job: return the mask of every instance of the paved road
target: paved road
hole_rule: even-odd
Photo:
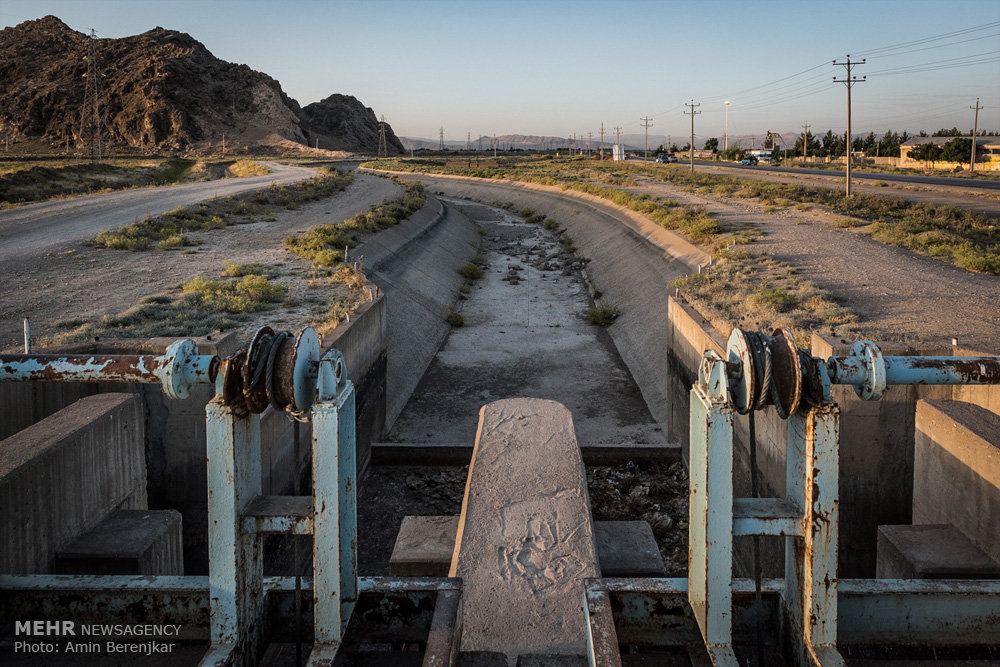
[[[72,242],[84,240],[102,231],[143,218],[148,214],[157,215],[169,210],[219,196],[226,196],[266,187],[273,183],[290,183],[310,178],[316,174],[316,170],[267,162],[272,173],[262,176],[223,179],[206,182],[121,191],[38,203],[0,211],[0,266],[18,257],[43,254]]]
[[[861,179],[903,182],[908,183],[976,188],[992,190],[1000,190],[1000,181],[954,177],[943,177],[861,171],[852,171],[852,178]],[[763,165],[751,167],[722,162],[695,160],[696,165],[701,165],[730,168],[744,170],[778,172],[782,173],[818,175],[845,178],[845,171],[794,167],[765,166]]]

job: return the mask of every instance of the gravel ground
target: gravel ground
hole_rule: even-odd
[[[424,466],[402,467],[372,467],[365,479],[358,498],[359,550],[359,571],[366,576],[389,575],[389,558],[403,517],[409,515],[456,515],[460,513],[468,470],[467,466],[430,467]],[[600,466],[586,469],[593,520],[645,520],[650,523],[665,564],[668,576],[686,576],[688,507],[687,474],[681,463],[667,464],[629,461],[619,466]]]

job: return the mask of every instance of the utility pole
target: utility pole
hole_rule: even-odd
[[[495,133],[493,136],[493,146],[494,158],[497,158],[497,141]]]
[[[974,126],[973,130],[971,154],[970,169],[970,173],[974,172],[976,153],[976,140],[978,129],[978,111],[982,108],[979,104],[979,98],[977,99],[975,107],[968,107],[975,110],[974,119]]]
[[[808,129],[809,125],[807,122],[803,124],[804,131],[803,132],[803,165],[807,164],[806,163],[808,144]]]
[[[644,162],[648,161],[648,129],[652,124],[652,119],[648,117],[641,118],[641,124],[645,131],[644,158]]]
[[[724,152],[728,152],[728,111],[731,101],[724,101],[725,109],[725,122],[724,145]]]
[[[621,145],[620,136],[622,128],[619,125],[614,128],[616,135],[616,143],[619,161],[624,159],[623,150]]]
[[[482,152],[483,148],[482,146],[483,142],[483,136],[481,135],[478,140],[479,150],[479,152]]]
[[[590,155],[592,151],[591,145],[592,139],[592,131],[588,131],[588,133],[587,154]]]
[[[442,126],[439,131],[439,151],[442,152],[445,150],[444,135],[444,131]]]
[[[602,120],[600,131],[600,156],[603,161],[603,143],[605,131],[604,124]]]
[[[691,121],[690,152],[690,169],[693,174],[694,170],[694,160],[695,116],[703,112],[695,111],[695,108],[700,106],[700,103],[696,104],[692,102],[684,105],[690,107],[690,111],[682,112],[686,115],[691,115]]]
[[[386,158],[387,156],[386,132],[384,115],[382,115],[379,122],[379,132],[378,155],[379,158]],[[318,136],[317,138],[317,149],[318,147]]]
[[[467,151],[471,151],[471,132],[467,132],[467,145],[466,149]]]
[[[846,62],[833,61],[833,66],[844,66],[846,70],[846,77],[842,79],[833,78],[833,83],[845,83],[847,88],[847,149],[846,172],[846,196],[851,197],[851,167],[852,163],[851,148],[851,89],[855,83],[866,80],[866,76],[859,78],[852,75],[852,68],[857,65],[866,63],[866,59],[863,59],[859,62],[852,62],[848,53]]]
[[[96,31],[92,28],[88,42],[86,59],[87,65],[84,100],[81,116],[81,138],[84,144],[84,151],[89,146],[92,155],[98,159],[101,159],[101,123],[99,110],[100,84],[101,75],[98,68],[97,57],[97,42]]]

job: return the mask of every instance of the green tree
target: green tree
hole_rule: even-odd
[[[680,149],[678,147],[676,143],[672,143],[669,150],[672,154],[673,153],[679,152]]]
[[[956,137],[945,143],[941,150],[941,159],[949,162],[968,163],[971,158],[972,139],[964,137]]]
[[[704,150],[710,150],[713,152],[718,152],[719,142],[718,138],[713,137],[708,139],[707,139],[704,145]]]
[[[928,143],[920,144],[911,149],[909,153],[910,159],[922,161],[926,163],[931,163],[932,166],[937,161],[942,159],[942,149],[933,143],[929,142]]]
[[[728,148],[721,152],[721,159],[729,161],[735,161],[741,159],[743,155],[743,150],[738,143],[734,142],[729,144]]]
[[[951,128],[953,129],[948,130],[943,128],[936,132],[935,132],[933,136],[952,137],[959,137],[964,134],[956,127]]]

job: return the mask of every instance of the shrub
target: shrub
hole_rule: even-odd
[[[447,323],[453,327],[460,327],[464,326],[464,319],[462,315],[458,312],[454,310],[451,306],[448,310],[445,318]]]
[[[610,305],[603,301],[599,301],[596,305],[588,310],[586,314],[589,323],[594,325],[606,327],[610,325],[620,314],[620,310]]]
[[[468,262],[456,271],[464,278],[468,280],[476,280],[482,277],[484,274],[482,267],[477,264],[472,262]]]
[[[268,175],[271,171],[268,167],[255,161],[249,160],[239,160],[229,167],[228,172],[233,176],[240,177]]]
[[[767,305],[772,307],[779,312],[784,312],[793,308],[797,303],[796,297],[779,288],[766,287],[762,287],[754,294],[753,301],[758,305]]]

